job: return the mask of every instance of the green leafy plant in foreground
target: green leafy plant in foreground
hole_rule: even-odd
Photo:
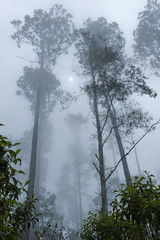
[[[112,208],[112,212],[106,212],[105,214],[97,213],[90,213],[88,218],[84,222],[84,224],[79,234],[82,239],[91,240],[127,240],[141,240],[160,239],[160,185],[157,185],[154,176],[149,174],[145,172],[145,176],[140,177],[134,177],[133,181],[131,185],[121,185],[121,189],[114,200],[111,204]]]
[[[27,191],[25,188],[29,182],[28,180],[24,185],[18,179],[18,174],[24,174],[23,170],[16,170],[17,165],[21,164],[21,159],[17,157],[21,149],[14,150],[16,145],[20,144],[18,143],[13,144],[5,137],[0,134],[0,239],[5,240],[16,240],[20,239],[22,234],[26,227],[30,228],[30,225],[35,223],[38,219],[38,214],[36,214],[35,204],[36,200],[33,195],[31,200],[29,200]],[[24,196],[26,200],[22,201],[22,199]]]

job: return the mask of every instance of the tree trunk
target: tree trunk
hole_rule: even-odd
[[[39,123],[40,105],[41,88],[40,83],[41,85],[41,80],[39,79],[38,87],[37,92],[36,106],[35,111],[35,115],[33,131],[32,141],[31,156],[30,164],[29,177],[30,182],[28,186],[28,195],[30,200],[32,200],[32,196],[34,193],[35,180],[36,172],[37,153],[38,143],[38,133]],[[25,240],[29,240],[30,233],[30,229],[27,229],[24,235],[23,239]]]
[[[93,74],[92,73],[93,89],[93,96],[94,112],[96,120],[97,135],[98,139],[98,151],[99,169],[100,180],[101,188],[101,201],[102,203],[101,212],[104,213],[107,211],[107,192],[106,183],[105,172],[104,163],[103,146],[103,142],[101,128],[99,115],[98,106],[98,100],[96,86],[95,82],[95,78]]]
[[[114,147],[113,140],[111,137],[111,145],[113,158],[114,166],[116,166],[116,160]],[[116,182],[118,188],[119,185],[119,178],[117,169],[115,170],[116,176]]]
[[[77,178],[76,174],[75,165],[74,166],[74,190],[75,200],[75,204],[76,214],[75,212],[76,218],[76,231],[79,231],[79,225],[78,210],[78,200],[77,185]]]
[[[33,132],[32,143],[31,155],[30,166],[29,176],[29,180],[31,180],[31,181],[28,186],[28,191],[29,197],[31,200],[31,198],[34,193],[35,178],[36,172],[36,164],[37,158],[38,140],[38,135],[39,121],[40,103],[40,96],[41,94],[40,83],[39,81],[37,92],[37,98],[36,105],[35,116]]]
[[[137,165],[139,174],[139,178],[141,175],[141,171],[139,162],[137,153],[136,148],[137,147],[134,147],[134,151]],[[132,133],[131,134],[132,143],[134,144],[134,141]]]
[[[35,115],[33,131],[32,141],[31,156],[30,163],[29,178],[30,182],[28,186],[28,192],[29,198],[31,201],[33,195],[35,191],[34,189],[35,185],[36,173],[37,152],[38,146],[38,139],[39,123],[40,113],[41,95],[41,91],[42,79],[40,74],[39,76],[37,90],[37,94],[35,111]],[[42,50],[40,62],[40,71],[43,71],[44,53],[44,47],[42,43]],[[30,238],[30,229],[27,229],[25,233],[24,240],[29,240]]]
[[[113,103],[109,103],[109,101],[107,97],[106,98],[107,106],[110,112],[110,117],[111,121],[114,131],[118,146],[119,152],[122,159],[123,157],[122,162],[123,168],[126,181],[129,184],[131,184],[131,177],[128,166],[127,159],[125,156],[125,154],[122,142],[119,131],[116,120],[116,116],[115,113],[113,113],[111,109],[110,104],[111,104]]]
[[[77,156],[77,174],[78,188],[78,198],[79,202],[78,200],[79,204],[79,219],[80,217],[79,221],[80,219],[79,223],[80,221],[80,227],[79,225],[80,229],[82,225],[82,219],[83,221],[82,216],[82,203],[81,188],[80,173],[79,158],[79,156]],[[78,155],[78,152],[77,153]]]
[[[81,173],[80,164],[80,153],[79,149],[80,143],[79,137],[77,133],[78,129],[76,132],[73,128],[74,138],[76,153],[76,158],[75,167],[74,171],[76,172],[77,181],[78,195],[78,199],[79,215],[79,229],[78,229],[79,231],[82,225],[82,219],[83,221],[82,212],[82,202],[81,185],[81,176],[80,171]]]

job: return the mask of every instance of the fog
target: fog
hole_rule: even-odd
[[[40,147],[44,154],[44,169],[42,168],[39,176],[40,180],[39,184],[46,187],[47,190],[56,195],[57,201],[57,210],[64,218],[64,225],[68,218],[69,226],[77,231],[82,223],[77,221],[83,220],[72,216],[74,209],[70,210],[72,204],[69,203],[69,197],[65,199],[62,193],[64,187],[64,195],[70,194],[79,197],[78,192],[74,193],[73,187],[76,181],[75,172],[81,170],[82,195],[81,195],[83,218],[85,218],[89,210],[95,209],[94,200],[100,191],[100,179],[92,162],[96,162],[97,146],[96,140],[93,136],[96,131],[94,124],[94,119],[87,94],[81,90],[86,80],[85,76],[81,74],[81,68],[78,61],[74,55],[76,50],[73,45],[67,50],[69,54],[62,54],[56,61],[55,65],[51,67],[52,72],[61,83],[61,89],[68,92],[73,96],[73,100],[66,104],[64,110],[59,100],[47,119],[46,133],[42,132]],[[67,0],[59,0],[55,1],[47,0],[34,0],[30,1],[20,0],[1,0],[0,28],[1,32],[1,42],[0,46],[1,58],[1,64],[0,71],[1,75],[0,88],[0,123],[5,124],[1,129],[1,134],[5,135],[14,142],[22,140],[26,131],[30,131],[29,136],[29,147],[24,143],[21,157],[25,157],[27,161],[22,167],[28,174],[31,154],[31,144],[34,116],[30,109],[30,104],[25,97],[16,95],[18,89],[16,81],[23,75],[23,67],[35,68],[38,67],[36,55],[30,46],[23,44],[21,48],[18,48],[16,42],[11,37],[15,30],[10,22],[14,19],[23,20],[25,15],[32,16],[35,9],[42,9],[47,11],[55,4],[62,4],[63,8],[73,15],[73,21],[76,28],[82,28],[84,20],[91,18],[94,22],[100,17],[106,18],[108,23],[117,22],[126,42],[125,47],[125,51],[129,59],[134,55],[132,46],[134,43],[133,36],[133,32],[136,28],[138,23],[137,14],[143,10],[147,0],[102,0],[98,1],[94,0],[83,0],[79,1]],[[148,171],[154,174],[159,180],[158,171],[160,172],[159,162],[160,152],[159,144],[160,134],[160,127],[158,124],[154,131],[149,132],[136,146],[136,150],[139,162],[141,172]],[[160,117],[159,107],[160,99],[160,82],[158,77],[148,68],[146,71],[147,78],[146,83],[158,93],[157,98],[151,98],[148,96],[135,96],[134,100],[140,103],[143,110],[149,112],[153,119],[150,125],[156,122]],[[131,176],[138,175],[138,168],[136,162],[134,149],[127,157],[127,160]],[[114,166],[112,151],[106,145],[104,148],[105,161],[107,175]],[[78,130],[74,130],[73,122],[67,123],[67,118],[68,114],[82,114],[83,121]],[[145,130],[139,129],[134,131],[133,137],[135,142],[144,134]],[[120,181],[124,183],[125,179],[122,167],[122,162],[117,169]],[[74,161],[79,153],[81,159],[80,170],[75,170]],[[131,144],[124,140],[123,145],[126,153],[130,150]],[[48,150],[41,146],[47,141],[47,137],[51,143]],[[116,164],[121,157],[118,153],[117,147],[115,147]],[[67,177],[66,173],[67,171],[71,174]],[[113,145],[117,144],[113,138]],[[79,150],[75,150],[77,144]],[[79,151],[76,156],[76,151]]]

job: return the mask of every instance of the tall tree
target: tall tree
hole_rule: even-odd
[[[86,191],[83,190],[87,188],[88,176],[88,172],[87,163],[86,159],[88,159],[86,146],[82,143],[82,138],[84,131],[83,126],[84,128],[85,119],[82,114],[78,113],[79,114],[68,114],[65,119],[67,124],[71,130],[70,139],[71,137],[71,142],[68,147],[68,158],[65,164],[62,168],[60,176],[58,182],[58,197],[60,205],[59,206],[64,215],[66,215],[66,222],[68,226],[72,227],[75,232],[79,231],[82,225],[82,220],[84,219],[84,215],[87,207],[85,203],[86,197]]]
[[[104,134],[105,127],[107,119],[101,118],[100,109],[100,101],[98,89],[99,74],[103,71],[105,66],[114,62],[118,61],[121,57],[122,51],[124,44],[124,40],[118,27],[117,23],[108,24],[105,18],[99,18],[96,22],[89,19],[84,23],[84,28],[79,31],[80,36],[76,44],[77,52],[77,56],[81,65],[83,70],[83,74],[89,78],[84,88],[88,95],[90,100],[92,110],[95,117],[96,136],[98,143],[98,154],[96,154],[99,163],[98,167],[95,165],[100,177],[102,207],[101,211],[102,213],[106,212],[107,208],[107,195],[105,169],[104,155],[103,148],[105,143]]]
[[[136,54],[139,58],[140,60],[144,59],[149,61],[152,66],[159,69],[160,67],[160,41],[159,43],[160,30],[159,25],[160,21],[159,17],[160,13],[160,2],[159,4],[157,0],[148,0],[146,5],[143,11],[139,13],[138,18],[139,22],[137,28],[134,32],[134,41],[135,39],[134,49]]]
[[[17,41],[19,48],[23,43],[31,45],[34,52],[36,53],[37,61],[39,65],[38,69],[35,69],[33,78],[36,79],[37,84],[36,89],[36,93],[35,116],[33,132],[32,145],[31,156],[30,171],[29,178],[31,181],[28,190],[30,198],[34,192],[35,177],[36,169],[37,150],[38,144],[38,137],[39,123],[40,111],[42,103],[42,99],[43,87],[46,79],[51,77],[51,73],[45,69],[49,69],[53,65],[54,65],[57,59],[61,54],[65,52],[67,48],[71,45],[72,41],[72,31],[73,27],[72,20],[72,16],[60,5],[56,4],[47,12],[40,9],[34,11],[34,15],[31,17],[27,14],[24,18],[24,23],[19,20],[14,20],[11,22],[14,26],[16,28],[16,32],[13,34],[12,38]],[[48,89],[51,87],[47,85]],[[28,235],[26,239],[29,239]]]
[[[85,122],[85,120],[81,113],[77,114],[68,114],[66,118],[66,120],[68,124],[72,131],[73,135],[73,144],[71,145],[70,152],[70,156],[73,162],[74,176],[74,181],[75,195],[78,195],[76,196],[75,196],[77,203],[77,208],[78,212],[77,216],[78,220],[78,226],[77,231],[81,227],[83,218],[82,203],[82,182],[81,184],[82,178],[82,165],[84,162],[84,155],[83,153],[81,139],[80,134],[82,126]]]
[[[117,116],[117,104],[126,102],[130,95],[134,94],[135,92],[141,94],[148,94],[155,97],[155,93],[146,84],[144,75],[139,69],[134,67],[131,63],[127,64],[126,65],[127,59],[124,53],[124,44],[125,42],[121,32],[116,23],[108,24],[104,18],[101,18],[96,21],[87,20],[83,29],[80,30],[80,35],[76,45],[77,51],[77,56],[82,67],[83,73],[87,79],[83,89],[89,96],[91,107],[97,124],[95,124],[97,133],[95,137],[98,141],[98,155],[96,155],[99,162],[99,166],[95,166],[100,176],[102,205],[102,212],[105,212],[107,208],[106,185],[105,169],[103,148],[113,130],[114,131],[122,161],[125,176],[127,182],[130,183],[130,173],[128,167],[127,161],[119,130],[119,126],[126,124],[129,120],[133,122],[130,124],[135,126],[139,124],[133,120],[134,112],[136,112],[137,116],[141,116],[142,114],[135,110],[129,113],[127,121],[126,122],[124,116]],[[106,138],[106,126],[109,121],[111,122],[111,128]],[[138,123],[140,118],[137,117]]]
[[[50,67],[55,64],[57,58],[61,54],[69,47],[72,41],[72,26],[73,28],[72,20],[72,16],[60,5],[55,5],[47,12],[40,9],[34,11],[33,17],[27,15],[24,17],[24,21],[23,25],[21,20],[14,20],[11,22],[14,26],[16,28],[16,32],[13,34],[12,38],[17,41],[19,47],[23,43],[31,45],[33,50],[36,54],[37,60],[40,68],[34,70],[26,68],[23,70],[25,71],[24,78],[30,79],[28,80],[34,79],[35,88],[36,90],[35,117],[33,133],[32,146],[31,154],[30,175],[31,182],[29,185],[29,193],[31,197],[34,192],[35,173],[36,169],[37,146],[38,134],[39,122],[40,110],[42,103],[42,95],[44,86],[46,85],[48,91],[50,91],[50,86],[51,85],[46,84],[46,80],[47,79],[53,80],[52,74],[45,69]],[[31,78],[27,78],[26,74],[31,74]],[[27,81],[25,87],[27,93],[28,88]],[[29,90],[33,91],[33,89],[29,89]]]
[[[152,119],[147,112],[143,112],[138,103],[134,101],[131,97],[136,94],[142,94],[140,95],[146,94],[151,97],[155,97],[156,93],[152,89],[148,87],[145,81],[145,77],[142,71],[132,65],[127,66],[125,61],[123,66],[117,71],[117,67],[115,65],[106,69],[104,72],[99,78],[99,91],[101,102],[102,107],[106,109],[107,107],[107,112],[110,117],[110,134],[114,133],[118,147],[119,152],[122,159],[122,163],[126,180],[130,184],[130,174],[128,170],[127,161],[125,154],[125,150],[123,145],[122,138],[127,138],[127,136],[138,128],[142,129],[146,129],[150,124]]]

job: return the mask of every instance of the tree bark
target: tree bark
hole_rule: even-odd
[[[134,151],[137,165],[139,174],[139,178],[141,175],[141,171],[138,157],[136,149],[136,147],[134,147]],[[131,132],[131,137],[133,145],[135,143],[133,137],[132,133]]]
[[[32,199],[32,195],[33,195],[35,191],[34,187],[35,188],[36,170],[37,157],[38,141],[39,122],[40,114],[41,96],[41,91],[42,79],[40,73],[39,76],[37,90],[37,94],[35,111],[35,115],[33,131],[32,141],[31,156],[30,163],[29,178],[30,182],[28,186],[28,195],[31,202]],[[42,49],[40,63],[40,71],[43,71],[44,55],[44,46],[42,41]],[[27,229],[26,231],[23,239],[25,240],[29,240],[30,238],[30,229]]]
[[[76,231],[79,231],[79,225],[78,210],[78,199],[77,186],[76,188],[77,184],[77,180],[76,171],[74,168],[74,190],[75,198],[75,202],[76,214],[75,212],[76,216]],[[75,164],[74,167],[75,169]]]
[[[103,151],[103,141],[101,128],[99,115],[98,104],[98,98],[97,93],[95,79],[95,77],[92,73],[93,89],[93,98],[94,112],[96,120],[97,135],[98,139],[98,151],[99,169],[100,180],[101,190],[101,201],[102,203],[101,212],[104,213],[107,211],[107,192],[105,176],[104,158]]]
[[[38,137],[39,121],[40,103],[41,90],[40,86],[40,82],[39,81],[37,92],[37,98],[36,105],[35,116],[33,132],[32,143],[31,156],[30,165],[29,180],[31,180],[31,181],[28,186],[28,191],[29,197],[31,200],[31,198],[34,193],[35,178],[36,174],[36,167],[37,157],[38,141]]]
[[[124,158],[125,154],[122,142],[119,131],[116,120],[116,116],[114,112],[113,114],[112,108],[111,110],[110,105],[108,98],[106,97],[107,106],[110,112],[110,117],[111,121],[114,131],[116,139],[118,146],[119,152],[122,159],[123,156],[122,162],[125,178],[127,183],[130,184],[131,184],[131,177],[130,172],[128,166],[127,159],[125,156]]]
[[[39,123],[40,105],[41,88],[40,83],[41,85],[40,78],[39,80],[37,92],[36,106],[35,111],[35,115],[33,131],[32,141],[31,156],[30,164],[29,177],[30,182],[28,186],[28,194],[30,201],[32,200],[32,196],[34,193],[35,180],[36,172],[37,153],[38,143],[38,133]],[[26,231],[23,238],[21,239],[28,240],[30,239],[30,229],[26,229]]]
[[[77,151],[78,156],[77,157],[77,173],[78,187],[78,196],[79,202],[78,200],[79,204],[79,211],[80,225],[80,229],[82,225],[83,216],[82,218],[82,203],[81,188],[80,173],[79,158],[79,154]]]

